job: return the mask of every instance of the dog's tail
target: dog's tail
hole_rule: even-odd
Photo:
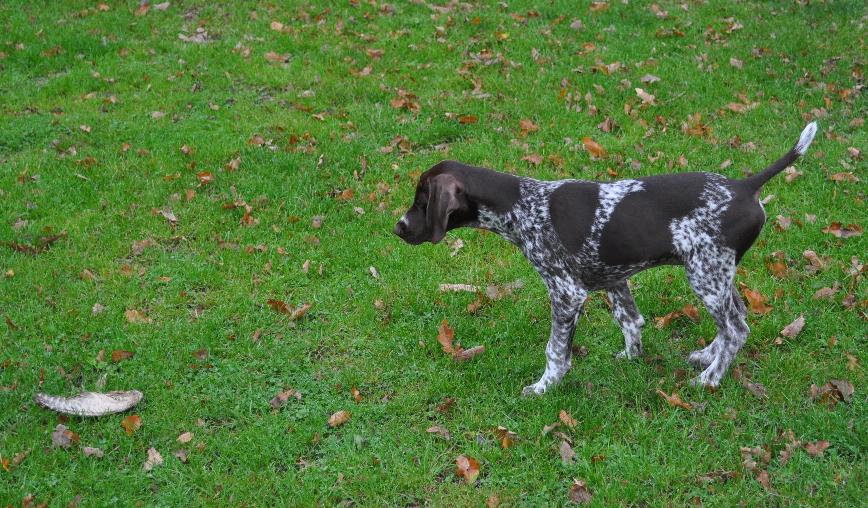
[[[746,183],[756,189],[758,189],[778,173],[796,161],[800,156],[804,155],[811,144],[817,132],[817,126],[816,122],[811,122],[803,130],[797,142],[790,151],[759,173],[743,180]]]

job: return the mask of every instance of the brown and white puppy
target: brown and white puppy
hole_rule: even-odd
[[[394,233],[410,244],[441,242],[447,231],[464,226],[492,230],[518,246],[543,278],[552,302],[552,327],[546,351],[546,370],[537,382],[524,388],[523,394],[540,394],[561,379],[571,365],[571,344],[579,314],[590,290],[606,290],[625,338],[625,348],[619,355],[631,359],[642,353],[640,328],[645,324],[627,285],[627,278],[644,269],[665,264],[684,264],[690,285],[708,309],[717,326],[717,336],[711,344],[690,354],[688,361],[702,372],[692,381],[696,384],[717,387],[750,331],[745,321],[746,309],[733,284],[737,264],[758,236],[767,217],[758,198],[760,187],[806,152],[816,133],[817,125],[812,122],[804,129],[794,148],[761,172],[745,179],[732,179],[713,173],[688,173],[653,176],[608,182],[578,180],[540,181],[449,161],[440,162],[421,175],[412,205],[396,224]]]

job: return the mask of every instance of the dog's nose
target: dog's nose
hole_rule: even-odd
[[[393,231],[395,235],[402,236],[406,231],[406,224],[404,221],[400,221],[396,223],[396,224]]]

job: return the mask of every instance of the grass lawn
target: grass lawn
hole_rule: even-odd
[[[868,102],[864,98],[867,7],[861,1],[811,2],[496,2],[433,4],[418,1],[238,2],[175,1],[138,10],[138,1],[9,1],[0,4],[0,351],[0,505],[159,506],[202,505],[551,506],[589,499],[592,505],[855,506],[868,495],[868,455],[865,236],[839,237],[868,225],[865,198]],[[766,186],[768,225],[740,266],[737,282],[767,298],[768,312],[749,316],[752,334],[719,390],[691,389],[686,355],[714,336],[714,324],[688,287],[681,268],[658,268],[633,277],[635,298],[646,319],[643,360],[614,360],[624,341],[600,293],[590,298],[576,333],[577,358],[562,384],[537,399],[519,396],[543,372],[550,308],[542,282],[517,249],[495,235],[471,230],[453,231],[442,244],[410,247],[391,234],[392,225],[412,200],[415,180],[428,166],[447,158],[539,178],[609,179],[704,169],[735,177],[758,171],[787,151],[812,118],[821,130],[806,157]],[[142,390],[141,427],[128,434],[120,423],[129,415],[63,419],[31,402],[36,391],[59,395],[126,389]],[[484,354],[456,363],[440,349],[438,327],[445,318],[464,347],[485,345]],[[440,283],[506,286],[520,279],[524,285],[495,300],[464,292],[439,292]],[[657,328],[654,320],[691,304],[700,307],[699,322],[679,317]],[[454,473],[460,454],[479,462],[479,475],[472,483]],[[79,437],[68,447],[51,445],[58,423]],[[806,325],[796,337],[783,337],[780,330],[802,315]],[[692,409],[671,406],[657,391],[678,394]],[[331,428],[327,420],[339,410],[351,413],[347,422]],[[292,320],[284,311],[311,304],[305,316]],[[282,403],[271,399],[288,388],[301,394]],[[144,470],[151,447],[163,463]],[[103,458],[83,454],[84,446],[102,449]],[[505,444],[498,426],[515,433]]]

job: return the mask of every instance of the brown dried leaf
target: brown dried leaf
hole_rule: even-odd
[[[464,455],[459,455],[456,459],[456,465],[455,474],[464,479],[467,484],[473,484],[480,473],[480,465],[474,458]]]
[[[527,162],[533,165],[538,165],[542,163],[543,162],[543,158],[541,155],[537,154],[529,154],[522,157],[522,160]]]
[[[660,389],[656,389],[656,393],[665,399],[670,406],[675,407],[680,407],[687,410],[693,410],[692,405],[682,400],[679,395],[675,392],[672,393],[672,395],[668,395]]]
[[[762,315],[771,312],[772,308],[771,306],[767,305],[767,298],[760,293],[752,290],[742,284],[742,290],[744,295],[748,302],[750,311],[756,314]]]
[[[559,415],[559,420],[565,425],[570,428],[576,428],[577,422],[569,413],[564,410],[560,410]]]
[[[57,424],[55,431],[51,433],[52,447],[59,447],[68,448],[74,444],[78,443],[80,439],[79,435],[71,431],[64,424]]]
[[[819,441],[805,443],[804,447],[808,454],[813,457],[822,457],[825,451],[830,445],[830,441],[821,440],[817,440]]]
[[[519,121],[520,132],[522,136],[526,136],[530,133],[533,133],[539,131],[539,126],[529,119],[523,119]]]
[[[816,300],[821,299],[828,299],[833,297],[837,293],[837,289],[833,287],[823,287],[816,291],[813,296],[812,299]]]
[[[845,227],[839,222],[833,222],[827,227],[820,230],[825,233],[831,234],[835,237],[844,239],[861,235],[863,231],[862,227],[857,224],[850,224]]]
[[[277,409],[281,407],[287,402],[290,397],[293,397],[300,401],[302,397],[300,392],[293,389],[287,389],[287,390],[280,392],[268,402],[273,409]]]
[[[641,88],[634,88],[637,95],[642,101],[643,104],[651,105],[655,105],[655,96],[647,92]]]
[[[760,383],[754,383],[750,381],[746,378],[742,378],[741,382],[744,387],[749,390],[752,394],[758,398],[763,399],[768,398],[766,388]]]
[[[831,181],[842,182],[846,182],[855,183],[861,180],[852,172],[840,172],[834,174],[829,177]]]
[[[336,412],[329,417],[328,422],[329,427],[335,428],[344,424],[350,419],[351,415],[349,411],[345,410],[341,410]]]
[[[188,443],[192,440],[194,436],[192,432],[186,431],[188,432],[184,432],[177,437],[176,441],[183,444]]]
[[[583,137],[583,144],[586,151],[594,158],[605,158],[607,155],[607,151],[598,143],[589,137]]]
[[[569,443],[566,441],[561,441],[559,448],[559,452],[564,465],[568,465],[572,463],[576,455]]]
[[[841,396],[842,400],[848,404],[851,400],[852,396],[854,392],[854,386],[850,381],[846,380],[841,380],[833,379],[828,382],[838,391]]]
[[[448,325],[448,321],[444,318],[438,330],[437,340],[441,345],[444,352],[448,354],[452,354],[456,351],[453,346],[454,336],[454,332]]]
[[[147,324],[152,323],[153,320],[140,311],[135,309],[127,309],[124,314],[128,322],[132,323],[143,324]]]
[[[502,426],[498,426],[494,431],[495,436],[500,440],[502,448],[506,449],[512,446],[517,438],[517,435],[513,432]]]
[[[582,504],[587,504],[591,502],[592,496],[587,487],[585,482],[577,479],[574,479],[569,492],[569,498],[573,503]]]
[[[101,458],[105,455],[102,449],[94,447],[85,446],[82,450],[85,456],[93,456],[99,458]]]
[[[152,447],[147,450],[148,456],[143,466],[143,471],[151,471],[155,467],[162,465],[164,461],[161,455],[155,448]]]
[[[803,315],[801,315],[789,324],[782,329],[780,333],[785,337],[791,338],[795,338],[802,330],[805,325],[805,319]]]
[[[134,414],[133,415],[129,415],[122,419],[121,424],[128,436],[132,436],[135,431],[141,427],[142,423],[141,416]]]
[[[275,311],[285,315],[292,321],[298,320],[308,312],[312,305],[311,303],[306,303],[299,307],[289,306],[281,300],[273,299],[267,300],[267,304]]]
[[[430,427],[425,431],[428,433],[436,434],[446,439],[451,439],[451,435],[449,431],[444,427],[440,425],[435,425]]]
[[[475,115],[463,115],[458,117],[458,122],[463,125],[476,124],[479,118]]]
[[[113,363],[117,363],[124,360],[132,358],[134,356],[134,352],[123,350],[114,350],[111,354],[111,359]]]
[[[273,51],[270,51],[264,54],[264,58],[268,61],[272,63],[284,63],[289,60],[291,55],[289,53],[285,54],[280,54]]]
[[[457,351],[453,352],[453,359],[457,361],[465,361],[470,359],[484,352],[486,347],[483,345],[479,345],[465,350],[460,348]]]

